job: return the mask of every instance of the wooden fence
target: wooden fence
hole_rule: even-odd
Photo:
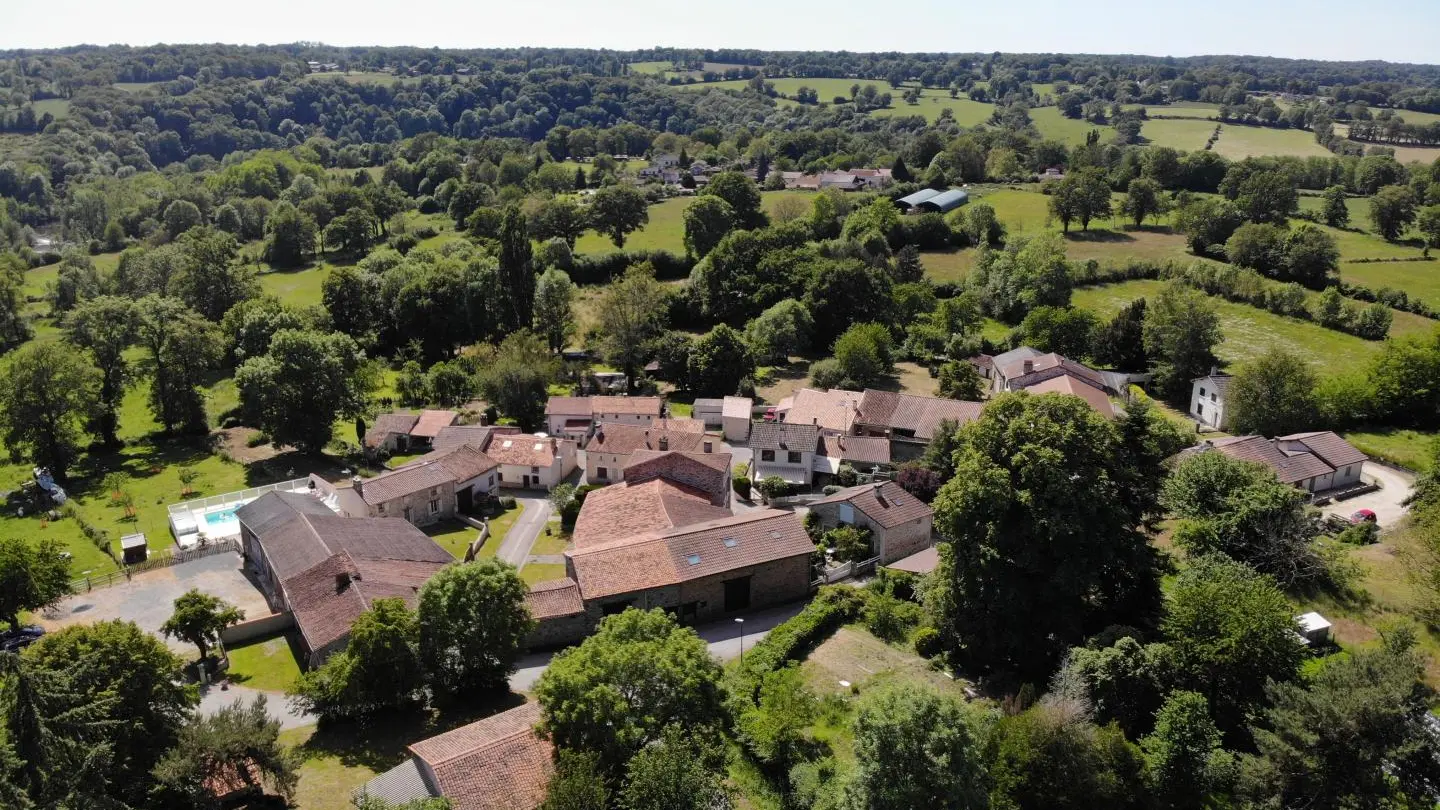
[[[97,588],[104,588],[122,581],[129,581],[134,574],[154,569],[162,568],[222,553],[239,552],[239,541],[235,537],[211,541],[193,549],[183,549],[173,548],[150,553],[144,562],[132,565],[122,566],[120,570],[101,575],[79,577],[71,581],[71,591],[77,593],[88,592]]]

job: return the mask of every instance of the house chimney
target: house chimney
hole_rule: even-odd
[[[1215,376],[1218,372],[1218,366],[1212,364],[1210,371],[1210,376]]]
[[[1027,359],[1023,361],[1022,369],[1024,374],[1029,374],[1033,372],[1034,363],[1032,359]]]
[[[337,593],[344,591],[349,585],[351,581],[351,575],[347,572],[340,572],[335,575],[335,588]]]
[[[703,444],[703,452],[707,454],[713,452],[713,443],[710,441],[705,441]]]
[[[658,441],[659,450],[664,451],[668,451],[668,436],[661,435]]]
[[[362,498],[363,498],[363,480],[361,476],[354,475],[351,480],[352,486],[356,494]]]

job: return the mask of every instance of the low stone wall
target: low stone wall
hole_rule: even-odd
[[[228,646],[235,646],[253,639],[280,633],[294,626],[293,614],[284,612],[248,620],[226,628],[220,634],[221,641]]]
[[[526,638],[524,646],[531,650],[553,649],[578,643],[586,637],[590,631],[589,619],[584,612],[576,615],[555,617],[538,621],[536,626]]]

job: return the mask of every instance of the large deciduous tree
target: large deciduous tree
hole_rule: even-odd
[[[82,303],[66,317],[66,337],[76,345],[89,350],[101,375],[96,412],[92,424],[93,429],[105,443],[112,446],[117,443],[118,413],[129,379],[130,366],[124,354],[135,339],[135,314],[133,301],[117,296],[101,296]]]
[[[266,220],[265,229],[267,239],[264,250],[265,259],[277,267],[290,268],[301,266],[316,249],[317,227],[313,217],[300,211],[288,201],[283,201],[275,206]]]
[[[293,446],[305,453],[320,454],[332,439],[335,420],[340,417],[354,417],[363,406],[372,381],[364,353],[348,335],[303,330],[282,330],[272,338],[269,349],[264,355],[246,360],[236,371],[235,377],[242,407],[271,438],[275,444]]]
[[[1222,337],[1215,305],[1204,293],[1173,283],[1147,303],[1142,333],[1144,349],[1154,366],[1154,387],[1165,400],[1175,403],[1186,403],[1191,392],[1191,380],[1207,373],[1220,363],[1214,351]]]
[[[226,628],[243,620],[245,615],[244,611],[216,596],[192,589],[174,600],[173,612],[161,627],[161,632],[168,637],[180,639],[196,645],[202,660],[207,657],[210,646],[217,643],[221,632]]]
[[[753,376],[755,369],[755,362],[749,347],[741,334],[726,324],[719,324],[706,334],[696,340],[690,353],[688,363],[690,388],[698,397],[723,397],[737,394],[742,381]]]
[[[1065,307],[1069,305],[1073,284],[1066,266],[1064,244],[1058,235],[1010,240],[1003,249],[983,251],[967,286],[978,291],[985,314],[1009,323],[1019,323],[1032,308],[1043,306]]]
[[[525,227],[524,217],[517,204],[506,208],[502,217],[499,234],[499,273],[501,300],[499,324],[502,333],[527,328],[533,322],[536,287],[530,238]]]
[[[731,807],[733,789],[725,783],[726,754],[723,746],[716,739],[707,739],[703,729],[688,733],[676,724],[665,728],[658,740],[639,751],[627,764],[625,784],[619,794],[619,807],[623,810],[651,810],[655,808],[669,808],[673,810],[724,810]]]
[[[1370,201],[1370,220],[1377,233],[1390,242],[1396,240],[1415,219],[1417,202],[1414,192],[1407,186],[1391,185],[1380,189]]]
[[[208,373],[220,360],[223,354],[223,342],[218,328],[177,299],[150,294],[137,303],[137,342],[146,349],[148,356],[145,368],[151,377],[150,404],[152,412],[166,431],[204,432],[208,426],[205,408],[205,395],[200,389]]]
[[[953,458],[954,476],[941,490],[934,503],[936,529],[953,541],[941,546],[941,562],[927,600],[948,647],[964,661],[980,667],[1017,670],[1030,676],[1047,674],[1066,648],[1112,622],[1142,621],[1159,603],[1156,558],[1141,530],[1152,495],[1139,490],[1158,487],[1157,475],[1110,423],[1077,397],[1005,394],[992,401],[981,418],[961,428]]]
[[[1155,716],[1155,730],[1140,741],[1144,753],[1151,790],[1159,798],[1162,807],[1178,810],[1201,810],[1215,806],[1216,800],[1230,794],[1238,771],[1234,756],[1223,748],[1221,734],[1209,714],[1208,702],[1199,693],[1177,690],[1169,695]]]
[[[575,329],[573,306],[576,289],[568,274],[552,266],[537,278],[534,306],[534,322],[536,331],[544,336],[551,351],[558,353],[564,350]]]
[[[0,620],[8,624],[11,629],[20,629],[19,613],[23,611],[37,611],[55,604],[70,592],[70,559],[57,542],[51,539],[31,541],[12,536],[0,539]]]
[[[649,222],[648,203],[643,193],[629,186],[613,185],[600,188],[591,199],[590,210],[591,223],[596,230],[610,238],[617,248],[622,249],[629,234]]]
[[[737,227],[748,229],[762,228],[768,224],[768,218],[761,208],[761,194],[756,183],[741,172],[729,171],[719,173],[712,177],[701,196],[714,196],[724,201],[729,207]]]
[[[544,424],[544,410],[548,395],[547,385],[554,379],[555,359],[541,339],[529,330],[522,330],[506,337],[498,347],[482,347],[479,356],[479,386],[482,393],[501,413],[513,419],[525,430],[537,430]]]
[[[597,631],[578,646],[557,654],[535,688],[543,713],[541,729],[559,748],[595,752],[606,770],[615,771],[639,751],[660,739],[664,728],[675,723],[695,734],[722,722],[724,712],[719,682],[720,670],[701,639],[660,610],[644,611],[632,609],[605,618]]]
[[[1240,434],[1260,434],[1266,436],[1280,436],[1307,429],[1314,425],[1318,414],[1317,388],[1318,377],[1305,358],[1281,348],[1272,348],[1263,355],[1241,366],[1230,383],[1226,393],[1226,405],[1233,428]]]
[[[287,799],[291,798],[298,783],[300,762],[297,753],[279,741],[280,722],[267,711],[267,699],[262,693],[248,705],[239,700],[208,715],[197,715],[181,730],[178,743],[155,767],[154,776],[166,790],[195,807],[208,807],[215,799],[214,784],[269,788]]]
[[[1140,298],[1132,301],[1122,309],[1107,323],[1094,332],[1091,354],[1094,361],[1100,365],[1127,372],[1142,372],[1148,367],[1148,361],[1143,340],[1143,331],[1147,304],[1146,299]]]
[[[38,466],[47,467],[58,481],[66,481],[68,468],[78,455],[87,420],[94,414],[103,374],[84,356],[60,342],[39,342],[25,345],[8,356],[0,365],[0,433],[12,459],[17,461],[27,456]]]
[[[635,265],[628,269],[624,277],[607,289],[600,300],[599,313],[602,352],[607,360],[622,369],[626,377],[627,391],[633,391],[635,377],[644,364],[649,344],[664,327],[667,299],[666,291],[655,279],[653,269],[647,265]]]
[[[1227,733],[1241,732],[1248,712],[1266,703],[1266,681],[1283,682],[1295,679],[1304,652],[1288,600],[1271,578],[1221,555],[1198,557],[1181,574],[1169,596],[1161,627],[1171,651],[1177,685],[1205,696],[1218,726]]]
[[[418,621],[400,598],[382,598],[373,601],[370,608],[359,616],[352,625],[347,646],[327,659],[324,664],[303,674],[292,689],[291,698],[296,705],[325,719],[359,718],[386,710],[413,705],[422,699],[423,672],[418,653]]]
[[[685,245],[690,254],[698,260],[706,255],[735,227],[736,219],[735,212],[722,197],[714,195],[702,195],[686,208],[683,216]]]
[[[859,703],[854,722],[856,770],[847,788],[854,805],[875,810],[906,810],[910,808],[946,808],[952,810],[976,810],[987,807],[986,777],[981,746],[982,735],[975,718],[963,703],[925,688],[916,689],[892,686],[867,694]]]
[[[528,588],[511,565],[492,559],[448,566],[429,580],[421,589],[418,606],[421,660],[432,688],[447,695],[460,696],[475,690],[493,689],[504,685],[506,677],[513,671],[523,640],[533,626],[525,601]]]

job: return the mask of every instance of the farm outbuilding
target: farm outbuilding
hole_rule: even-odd
[[[965,204],[968,200],[968,192],[960,189],[951,189],[934,195],[914,205],[921,213],[929,213],[934,212],[947,213]]]
[[[1330,642],[1332,624],[1320,614],[1316,612],[1308,612],[1295,617],[1295,619],[1300,628],[1300,634],[1307,644],[1313,645],[1324,644]]]
[[[926,188],[918,191],[895,200],[894,203],[901,211],[908,211],[921,203],[929,200],[940,195],[942,193],[932,188]]]
[[[125,565],[131,565],[145,562],[148,556],[148,548],[145,534],[141,533],[122,536],[120,541],[122,550],[122,558]]]
[[[749,439],[753,402],[752,398],[728,396],[723,399],[723,427],[725,440],[732,442],[744,442]]]
[[[719,398],[711,399],[697,399],[693,402],[692,417],[703,422],[706,428],[719,428],[723,426],[722,416],[724,400]]]

